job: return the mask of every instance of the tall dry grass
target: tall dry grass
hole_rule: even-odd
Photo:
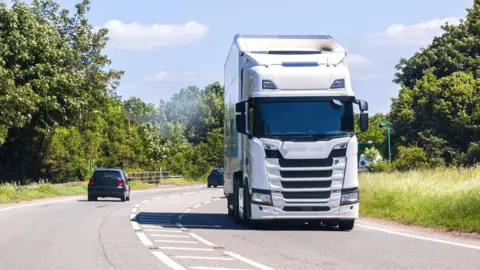
[[[404,172],[361,174],[360,179],[360,214],[364,216],[380,218],[398,221],[405,224],[411,224],[430,227],[469,232],[480,232],[480,166],[475,168],[444,168],[440,169]]]

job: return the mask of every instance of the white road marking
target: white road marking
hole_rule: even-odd
[[[188,241],[172,240],[154,240],[154,242],[171,243],[178,243],[193,244],[197,244],[200,242],[192,241]]]
[[[247,270],[247,269],[231,268],[224,268],[210,267],[194,266],[193,267],[189,267],[189,269],[206,270]]]
[[[162,230],[154,229],[148,229],[144,231],[147,232],[161,232],[176,233],[183,233],[183,231],[179,230],[170,230],[166,229]]]
[[[210,200],[205,202],[204,203],[204,204],[208,204],[213,202]]]
[[[173,235],[157,234],[152,234],[149,236],[155,237],[159,237],[174,238],[189,238],[189,236],[183,235]]]
[[[195,248],[179,247],[158,247],[159,249],[172,250],[182,250],[199,251],[214,251],[214,249],[206,248]]]
[[[169,213],[155,212],[157,213],[153,212],[154,213],[150,212],[149,214],[144,214],[146,213],[142,211],[142,212],[139,213],[144,217],[154,217],[158,216],[163,217],[170,217],[175,216],[178,214],[176,213]]]
[[[244,257],[238,254],[231,252],[227,252],[229,251],[223,253],[225,254],[232,257],[244,262],[258,268],[262,270],[273,270],[275,269],[271,268],[259,263]]]
[[[151,211],[155,211],[159,213],[161,213],[161,211],[182,211],[186,208],[184,207],[151,207],[150,205],[147,207],[142,207],[140,208],[142,212]]]
[[[173,218],[165,217],[149,217],[141,216],[137,216],[137,219],[148,221],[171,221],[172,219]]]
[[[132,213],[136,213],[138,210],[138,208],[133,208],[132,211]]]
[[[201,206],[201,204],[198,204],[194,206],[191,208],[195,209]]]
[[[142,227],[147,228],[163,228],[163,226],[159,225],[141,225]]]
[[[192,209],[188,209],[183,212],[185,213],[190,213],[188,212],[192,211]]]
[[[176,221],[176,226],[180,228],[181,230],[185,230],[186,229],[181,223],[177,222]]]
[[[194,233],[190,233],[188,234],[197,240],[209,246],[214,246],[216,245],[203,238]]]
[[[135,231],[140,230],[141,230],[141,229],[137,222],[131,221],[132,226]]]
[[[213,201],[217,201],[221,199],[220,198],[217,198],[213,199]]]
[[[218,260],[231,261],[235,260],[234,258],[220,257],[215,257],[197,256],[186,256],[180,255],[182,256],[174,256],[175,258],[184,259],[188,259],[211,260]]]
[[[50,201],[40,202],[15,206],[3,208],[0,209],[0,212],[16,209],[20,208],[34,206],[54,203],[63,202],[76,200],[84,197],[73,197],[75,198],[70,198],[66,199],[56,200]]]
[[[144,204],[151,201],[152,200],[144,200],[146,201],[142,201],[141,204]]]
[[[174,270],[186,270],[185,268],[170,258],[162,252],[158,251],[159,252],[152,252],[158,259],[168,266]]]
[[[447,244],[457,246],[474,249],[480,250],[480,246],[471,245],[455,242],[437,239],[433,238],[418,236],[410,234],[398,232],[380,228],[370,226],[366,225],[358,224],[356,226],[373,230],[381,231],[387,233],[398,235],[411,238],[423,240],[433,242]]]
[[[141,204],[137,204],[133,207],[138,208],[142,205]]]
[[[147,237],[143,232],[137,232],[137,235],[144,245],[148,246],[152,246],[153,244]]]
[[[136,214],[131,214],[130,216],[130,220],[134,219],[136,216]]]

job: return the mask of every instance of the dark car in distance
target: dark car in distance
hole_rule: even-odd
[[[222,168],[216,168],[212,170],[208,177],[207,185],[209,189],[212,186],[216,188],[219,185],[224,185],[224,169]]]
[[[93,174],[89,181],[88,188],[88,201],[96,201],[99,197],[104,198],[118,198],[122,201],[130,201],[130,187],[129,183],[132,179],[127,179],[123,171],[119,169],[97,169]]]

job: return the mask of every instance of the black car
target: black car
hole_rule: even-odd
[[[212,186],[216,187],[215,188],[219,185],[224,185],[224,169],[222,168],[217,168],[213,169],[208,177],[207,186],[210,188]]]
[[[88,187],[88,201],[96,201],[99,197],[106,198],[106,197],[119,198],[123,201],[130,201],[130,188],[129,183],[132,179],[126,179],[125,175],[123,171],[119,169],[99,169],[94,172],[92,177],[89,182]]]

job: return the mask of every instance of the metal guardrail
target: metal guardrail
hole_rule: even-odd
[[[169,171],[151,171],[149,172],[125,172],[126,178],[130,178],[134,181],[138,181],[150,183],[160,183],[162,180],[176,178],[181,178],[181,176],[177,175],[171,175]]]

